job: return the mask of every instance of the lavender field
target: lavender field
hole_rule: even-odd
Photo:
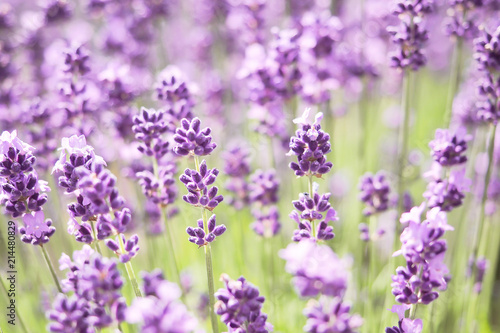
[[[500,90],[500,0],[2,0],[0,10],[0,333],[203,333],[377,333],[500,332]]]

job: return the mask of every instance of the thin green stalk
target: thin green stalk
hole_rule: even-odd
[[[480,241],[480,236],[482,236],[482,231],[484,223],[485,217],[485,208],[487,197],[488,186],[490,182],[493,166],[493,160],[494,148],[496,132],[496,125],[491,125],[490,130],[488,144],[488,165],[484,183],[481,201],[481,207],[479,221],[477,230],[474,237],[473,246],[473,250],[472,254],[474,259],[476,259],[478,253]]]
[[[416,304],[412,304],[410,310],[410,319],[414,320],[416,316],[417,309],[418,303],[414,303]]]
[[[313,190],[313,182],[312,178],[313,176],[312,174],[308,176],[308,187],[309,195],[312,199],[314,197]],[[312,233],[312,237],[315,238],[316,236],[316,231],[315,220],[312,220],[311,223]]]
[[[174,248],[173,243],[173,238],[172,233],[170,229],[166,212],[166,208],[160,207],[161,215],[162,220],[165,226],[166,236],[167,234],[167,239],[166,244],[167,242],[168,249],[171,254],[173,260],[172,260],[174,264],[175,274],[177,278],[179,283],[181,282],[180,272],[179,270]]]
[[[206,269],[208,285],[209,297],[209,309],[212,329],[213,333],[219,333],[217,317],[214,311],[215,298],[214,294],[215,294],[214,282],[213,273],[212,256],[211,251],[211,244],[209,243],[204,246],[206,265]],[[204,230],[207,235],[208,233],[208,218],[206,209],[202,208],[202,215]],[[194,155],[194,158],[196,169],[199,173],[200,169],[200,164],[198,156]]]
[[[444,124],[447,125],[450,123],[452,113],[453,101],[459,86],[461,75],[462,50],[463,40],[462,38],[458,37],[454,49],[449,82],[448,91],[447,101],[444,119]]]
[[[102,256],[102,252],[100,248],[99,243],[97,236],[97,232],[96,230],[94,221],[91,221],[91,226],[93,237],[94,239],[93,244],[97,252]]]
[[[399,130],[399,140],[400,144],[398,158],[398,168],[397,172],[398,180],[398,217],[403,211],[403,198],[405,189],[404,172],[406,166],[409,136],[410,105],[410,93],[411,89],[410,85],[411,77],[411,70],[406,70],[403,80],[403,93],[402,98],[403,120],[403,125]],[[395,232],[396,230],[395,236],[396,234],[394,245],[396,250],[398,243],[399,227],[399,223],[396,223]]]
[[[141,291],[140,291],[136,277],[132,265],[130,261],[129,261],[125,263],[125,266],[128,278],[131,283],[135,293],[136,297],[142,297]],[[119,239],[120,248],[123,253],[125,253],[125,247],[123,241],[121,233],[118,237]]]
[[[482,192],[479,221],[473,241],[473,249],[471,258],[475,261],[478,260],[479,246],[484,247],[486,244],[481,245],[481,243],[486,243],[488,239],[483,239],[488,236],[489,223],[485,223],[485,206],[486,206],[488,186],[490,182],[493,166],[493,161],[494,147],[496,132],[496,125],[491,125],[490,130],[488,144],[488,165]],[[476,312],[479,295],[473,291],[473,287],[475,279],[475,270],[472,270],[467,290],[470,299],[464,298],[464,302],[467,302],[466,328],[473,332],[474,328],[474,320]]]
[[[59,292],[59,293],[63,293],[55,271],[54,267],[48,254],[44,246],[43,245],[39,245],[42,250],[43,255],[46,263],[50,271],[52,277],[57,288]]]

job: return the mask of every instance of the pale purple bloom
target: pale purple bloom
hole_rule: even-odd
[[[405,304],[400,305],[393,305],[392,309],[389,310],[392,312],[398,314],[399,319],[398,326],[388,327],[385,330],[386,333],[421,333],[423,325],[421,319],[413,319],[405,318],[405,312],[412,306]]]
[[[298,293],[302,297],[314,297],[319,294],[342,297],[346,289],[349,276],[347,270],[347,263],[343,260],[339,259],[335,253],[326,245],[320,245],[313,241],[307,240],[291,244],[285,249],[280,251],[279,255],[287,261],[285,270],[294,276],[293,281]]]
[[[281,229],[280,216],[277,207],[273,205],[274,206],[270,206],[266,213],[260,209],[256,209],[252,210],[252,214],[255,220],[251,225],[252,228],[257,234],[266,238],[272,237],[278,234]]]
[[[264,206],[277,203],[278,199],[279,184],[279,180],[277,178],[276,171],[272,169],[265,171],[259,169],[254,172],[250,177],[248,188],[248,198],[251,203],[257,203]]]
[[[385,174],[383,171],[378,171],[375,175],[368,173],[361,177],[359,188],[361,192],[360,195],[360,199],[367,205],[363,212],[364,215],[368,216],[385,211],[390,207],[390,186]]]
[[[444,166],[451,166],[465,163],[467,160],[465,153],[467,149],[467,141],[471,140],[471,135],[468,135],[465,127],[460,127],[453,132],[447,129],[436,129],[435,139],[430,142],[429,146],[432,150],[432,155],[435,161]]]
[[[21,235],[21,240],[26,243],[30,243],[34,245],[40,245],[48,242],[50,237],[55,233],[56,228],[52,225],[52,221],[49,219],[45,220],[44,214],[42,210],[23,215],[23,221],[25,226],[19,228],[19,232]]]
[[[358,332],[358,328],[363,324],[363,320],[358,314],[350,315],[350,305],[343,303],[342,299],[338,297],[332,299],[323,296],[318,300],[310,300],[303,312],[308,319],[304,328],[304,332],[315,333],[353,333]]]

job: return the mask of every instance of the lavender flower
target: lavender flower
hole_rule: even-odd
[[[132,117],[134,124],[132,129],[135,134],[135,138],[140,142],[138,149],[144,154],[151,156],[159,160],[168,152],[169,142],[160,137],[168,130],[168,123],[164,118],[164,113],[162,110],[156,111],[152,109],[147,109],[143,107],[140,111],[140,115]]]
[[[449,171],[449,179],[442,179],[440,175],[441,173],[441,167],[437,163],[430,172],[426,173],[426,176],[430,176],[431,180],[428,185],[426,190],[423,195],[428,201],[429,208],[438,207],[444,211],[450,211],[457,207],[461,206],[465,197],[465,193],[469,191],[471,182],[468,178],[465,177],[465,168]]]
[[[196,318],[189,313],[184,305],[180,301],[181,291],[177,285],[171,282],[164,280],[161,272],[156,271],[149,274],[143,274],[144,283],[145,297],[137,298],[133,301],[131,306],[126,310],[125,315],[127,323],[141,323],[141,332],[150,332],[167,333],[171,332],[186,333],[194,332],[198,325]]]
[[[281,228],[281,224],[279,221],[280,217],[279,212],[277,207],[273,205],[274,206],[270,206],[266,213],[260,209],[256,209],[252,210],[252,214],[255,219],[251,226],[254,231],[259,235],[263,237],[268,238],[272,237],[278,234]]]
[[[266,206],[268,205],[277,203],[278,199],[279,181],[276,177],[276,171],[273,169],[266,171],[258,170],[253,173],[250,177],[250,182],[248,188],[249,194],[248,194],[250,202],[255,203]]]
[[[330,138],[328,134],[321,130],[321,125],[322,113],[316,114],[315,121],[312,125],[307,121],[310,110],[306,109],[301,118],[294,119],[294,123],[299,124],[300,128],[296,132],[296,136],[291,137],[289,146],[290,148],[289,156],[293,155],[297,156],[298,162],[292,162],[289,166],[294,171],[297,176],[314,176],[319,177],[329,172],[333,165],[332,163],[326,161],[325,155],[331,151]]]
[[[410,309],[410,305],[404,304],[400,305],[394,305],[390,311],[394,313],[397,313],[399,317],[398,326],[388,327],[385,330],[386,333],[421,333],[423,325],[421,319],[413,319],[405,318],[405,312]]]
[[[198,226],[197,228],[187,227],[186,231],[190,237],[189,236],[189,241],[196,244],[200,246],[200,247],[212,242],[217,238],[215,237],[222,235],[226,231],[226,227],[224,224],[216,226],[216,215],[214,214],[208,219],[207,224],[207,230],[208,234],[205,232],[202,218],[197,221]]]
[[[390,202],[389,198],[390,194],[390,187],[385,174],[383,171],[378,171],[375,175],[368,173],[361,177],[359,188],[361,192],[360,195],[360,199],[367,205],[363,212],[364,215],[368,216],[385,211],[390,207]]]
[[[444,166],[449,166],[462,164],[467,161],[467,157],[465,156],[465,152],[467,149],[467,141],[471,141],[471,136],[467,134],[466,127],[459,127],[454,133],[447,129],[436,129],[435,139],[430,142],[429,146],[432,150],[432,155],[435,161]]]
[[[477,38],[474,42],[475,49],[474,58],[477,62],[483,71],[492,72],[496,72],[500,71],[500,45],[499,41],[500,37],[500,26],[493,33],[489,33],[484,29],[481,36]]]
[[[329,199],[331,195],[330,192],[319,196],[317,189],[313,189],[314,193],[312,197],[307,193],[301,193],[299,196],[299,200],[292,202],[294,206],[299,212],[294,211],[288,216],[297,222],[299,229],[294,231],[294,235],[292,239],[295,241],[300,241],[303,239],[328,240],[334,238],[333,227],[328,225],[329,222],[336,221],[338,220],[335,210],[330,206]],[[314,235],[312,225],[316,224],[316,220],[320,221]],[[326,213],[324,219],[322,213]]]
[[[172,106],[179,103],[189,108],[191,108],[194,104],[188,85],[180,69],[175,66],[168,66],[160,73],[158,81],[155,88],[156,90],[156,98],[167,103],[165,104]]]
[[[51,310],[47,312],[47,318],[51,321],[47,327],[47,330],[51,332],[63,333],[84,332],[92,332],[91,323],[93,318],[88,301],[75,295],[69,297],[63,294],[59,294],[54,301]]]
[[[42,210],[34,212],[28,214],[24,214],[23,218],[24,226],[19,228],[19,232],[21,235],[21,240],[26,243],[30,243],[33,245],[39,245],[44,244],[48,242],[50,237],[55,233],[56,228],[52,224],[52,220],[49,219],[45,220],[44,214]]]
[[[422,51],[423,47],[428,38],[427,30],[423,26],[422,17],[431,11],[432,7],[432,2],[427,0],[399,0],[393,13],[399,17],[400,21],[399,26],[391,26],[386,29],[391,34],[393,43],[399,48],[390,55],[391,67],[402,69],[410,68],[415,71],[426,64],[426,58]]]
[[[308,318],[303,332],[316,333],[355,333],[359,327],[363,324],[363,319],[357,314],[353,315],[349,314],[350,310],[350,305],[343,303],[341,298],[336,297],[332,299],[323,296],[318,300],[310,300],[304,310],[304,315]]]
[[[231,280],[228,275],[223,274],[220,279],[225,283],[225,288],[220,289],[214,294],[218,300],[215,306],[216,313],[221,316],[221,321],[228,326],[229,332],[242,333],[265,333],[273,331],[273,326],[267,322],[267,315],[261,311],[265,298],[259,295],[259,290],[242,277],[236,280]]]
[[[177,171],[177,165],[173,162],[165,162],[165,164],[158,167],[158,179],[152,172],[148,170],[141,171],[136,173],[136,176],[139,180],[139,182],[146,197],[156,204],[158,204],[164,207],[173,203],[174,203],[177,197],[177,188],[175,185],[175,181],[174,176]]]
[[[200,129],[201,121],[197,118],[195,118],[190,121],[185,118],[181,120],[181,127],[176,129],[174,140],[176,144],[172,150],[178,155],[184,156],[189,155],[197,155],[199,156],[208,155],[216,148],[216,144],[212,142],[211,129],[209,128]]]
[[[230,177],[225,186],[227,190],[233,193],[233,196],[229,198],[229,204],[237,209],[242,209],[249,201],[248,197],[249,193],[248,185],[246,178],[250,172],[249,157],[250,154],[248,150],[241,146],[236,146],[223,153],[223,158],[225,162],[224,172]]]
[[[347,286],[348,274],[346,268],[346,262],[338,258],[336,254],[326,245],[320,245],[313,241],[304,240],[298,243],[291,243],[285,250],[281,250],[279,254],[281,258],[285,259],[287,262],[285,267],[286,271],[294,275],[293,282],[298,292],[301,297],[314,297],[319,294],[336,297],[343,297]]]
[[[124,245],[123,249],[120,248],[119,242],[112,239],[107,239],[105,242],[106,246],[118,255],[120,262],[125,263],[129,262],[137,253],[139,249],[138,243],[139,239],[138,235],[136,234],[132,236],[127,240],[123,234],[116,237],[121,237]]]
[[[401,235],[402,249],[395,252],[393,256],[403,255],[407,263],[406,267],[398,267],[396,271],[397,274],[392,277],[392,292],[396,297],[396,301],[401,303],[412,304],[420,303],[424,304],[428,304],[437,298],[439,295],[435,289],[443,290],[446,289],[447,283],[445,279],[445,275],[448,271],[443,261],[447,245],[446,241],[441,238],[447,230],[453,230],[453,228],[446,223],[446,213],[442,211],[437,207],[429,210],[424,221],[420,222],[420,216],[425,207],[423,203],[420,207],[415,207],[408,213],[404,213],[401,217],[401,223],[409,223]]]
[[[87,244],[79,251],[74,251],[73,256],[73,260],[67,255],[63,253],[59,261],[60,265],[60,270],[67,270],[66,279],[62,280],[62,288],[65,293],[74,292],[75,300],[72,300],[73,305],[83,307],[89,311],[83,315],[89,318],[83,322],[91,329],[109,327],[115,322],[120,322],[124,320],[124,312],[126,308],[125,300],[121,296],[121,290],[123,282],[115,260],[102,257],[93,251]],[[75,325],[81,325],[79,321],[72,320],[62,325],[54,325],[65,330],[53,332],[69,332]],[[56,300],[53,307],[57,310],[62,307],[61,302],[69,302],[62,300]],[[76,319],[78,319],[79,312],[75,312]]]
[[[199,172],[193,169],[186,169],[179,179],[185,185],[188,190],[188,194],[183,196],[184,201],[192,205],[199,207],[203,207],[211,211],[223,200],[223,196],[217,194],[219,189],[215,186],[210,187],[215,181],[219,173],[218,169],[208,169],[204,159],[200,165],[200,170]]]

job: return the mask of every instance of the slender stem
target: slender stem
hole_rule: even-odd
[[[97,238],[97,232],[96,230],[94,221],[91,221],[91,226],[93,237],[94,239],[93,244],[95,247],[97,252],[102,256],[102,252],[100,248],[98,239]]]
[[[44,246],[43,245],[39,245],[42,250],[43,255],[47,265],[50,271],[52,277],[54,281],[59,292],[59,293],[63,293],[55,271],[54,267],[48,254]]]
[[[125,263],[125,265],[126,271],[130,282],[131,282],[136,297],[142,297],[141,291],[140,291],[136,277],[132,265],[130,261],[129,261]],[[120,248],[123,253],[125,253],[125,248],[122,237],[122,233],[118,236],[119,240]]]
[[[414,303],[416,304],[412,304],[410,310],[410,319],[414,320],[416,315],[417,307],[418,303]]]
[[[206,265],[206,269],[208,285],[209,297],[209,309],[212,329],[213,333],[219,333],[218,326],[217,317],[214,311],[215,298],[214,294],[215,294],[214,282],[213,273],[212,256],[211,251],[211,244],[209,243],[204,246]],[[208,232],[208,227],[207,223],[208,219],[207,209],[202,208],[202,214],[203,224],[204,230],[207,235]],[[200,169],[200,164],[198,156],[194,154],[194,158],[196,169],[199,173]]]
[[[312,178],[313,176],[312,174],[308,176],[308,186],[309,196],[312,198],[314,198],[313,189],[313,182]],[[311,221],[312,235],[310,235],[314,238],[316,238],[316,231],[315,220],[313,220]]]
[[[496,132],[496,125],[491,125],[490,130],[489,136],[488,151],[488,165],[484,183],[483,187],[483,191],[481,201],[481,207],[479,221],[476,234],[474,238],[473,245],[472,259],[477,259],[478,250],[480,238],[482,234],[482,229],[484,224],[485,216],[485,208],[487,197],[488,185],[489,185],[493,167],[493,160],[494,148]]]
[[[411,70],[406,70],[403,80],[403,96],[402,94],[403,123],[399,130],[399,141],[400,143],[398,161],[398,170],[397,174],[398,178],[398,217],[403,211],[403,199],[405,187],[404,180],[404,172],[406,165],[409,136],[410,101],[410,92]],[[395,240],[394,245],[396,250],[398,244],[399,224],[396,222],[395,231]]]
[[[180,284],[181,281],[180,274],[173,244],[173,238],[172,233],[170,229],[166,211],[166,208],[160,207],[162,221],[164,222],[166,232],[167,236],[167,242],[168,249],[171,254],[173,263],[174,263],[175,274]]]
[[[445,125],[449,124],[451,120],[453,101],[459,86],[461,75],[461,65],[463,39],[457,36],[457,40],[455,44],[454,51],[451,68],[449,84],[448,89],[447,103],[445,112],[444,121]]]

